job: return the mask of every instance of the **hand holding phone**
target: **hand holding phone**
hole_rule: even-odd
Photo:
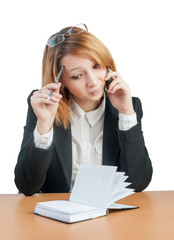
[[[119,73],[120,72],[109,70],[109,67],[107,67],[107,73],[105,79],[106,83],[106,87],[109,98],[114,108],[115,108],[121,113],[125,114],[130,115],[135,113],[133,106],[131,94],[130,89],[128,85],[123,79]],[[112,81],[112,86],[110,86],[110,84]]]

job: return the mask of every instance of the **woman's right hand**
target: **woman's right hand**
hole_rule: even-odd
[[[55,84],[56,83],[52,83],[45,86],[41,89],[39,91],[35,91],[31,97],[31,104],[34,112],[37,117],[37,128],[38,132],[42,135],[50,131],[53,125],[54,119],[58,108],[58,104],[62,96],[59,92],[60,91],[61,83]],[[51,97],[48,102],[48,97],[50,92],[53,88],[54,91]]]

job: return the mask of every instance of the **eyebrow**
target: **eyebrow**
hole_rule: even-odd
[[[69,72],[71,72],[80,68],[82,67],[80,66],[78,67],[76,67],[69,70]]]

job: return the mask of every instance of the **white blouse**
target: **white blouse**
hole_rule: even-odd
[[[105,106],[105,97],[98,109],[88,112],[84,112],[72,99],[71,104],[71,113],[72,121],[71,125],[72,133],[72,157],[73,161],[72,170],[72,178],[71,180],[72,184],[74,183],[79,166],[81,163],[90,164],[97,164],[101,165],[102,163],[102,152],[103,130],[104,118]]]

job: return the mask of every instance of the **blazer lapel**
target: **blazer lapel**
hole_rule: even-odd
[[[54,126],[54,140],[55,142],[54,146],[56,150],[58,157],[60,160],[68,185],[71,181],[72,169],[72,143],[71,130],[71,126],[70,128],[66,130],[62,127]]]
[[[104,124],[103,143],[103,164],[106,165],[115,165],[115,159],[117,159],[117,157],[116,157],[119,153],[119,143],[117,131],[118,131],[118,110],[113,107],[108,97],[106,95],[106,104],[105,115]]]

